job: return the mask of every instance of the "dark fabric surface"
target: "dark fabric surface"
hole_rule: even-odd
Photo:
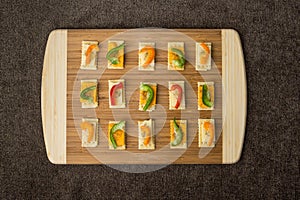
[[[80,1],[76,2],[56,0],[46,1],[1,1],[1,81],[0,86],[1,92],[0,151],[1,199],[27,199],[31,198],[48,199],[133,198],[138,199],[147,198],[214,199],[296,199],[299,194],[299,58],[299,1],[226,1],[222,0],[198,1],[149,1],[145,0],[137,1]],[[241,160],[235,165],[171,165],[157,171],[141,174],[136,174],[121,172],[107,166],[63,165],[52,165],[47,158],[43,138],[40,108],[40,93],[43,58],[48,35],[52,30],[61,28],[136,28],[139,27],[188,28],[235,28],[240,34],[244,50],[248,87],[248,110],[245,140]]]

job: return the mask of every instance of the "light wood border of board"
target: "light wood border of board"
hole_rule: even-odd
[[[50,33],[47,44],[45,53],[42,79],[41,98],[42,119],[43,127],[44,137],[48,159],[54,164],[66,164],[66,109],[67,61],[67,30],[55,30]],[[246,77],[243,53],[239,35],[235,30],[229,29],[222,29],[222,66],[223,100],[223,149],[222,156],[224,164],[229,164],[237,162],[240,158],[243,145],[246,121],[247,99]]]
[[[66,111],[67,71],[67,30],[55,30],[50,33],[47,44],[45,54],[42,78],[41,99],[42,118],[44,137],[48,159],[54,164],[66,164]]]
[[[240,38],[238,32],[232,29],[222,29],[222,81],[223,87],[222,106],[223,110],[222,114],[223,122],[223,145],[222,160],[223,164],[229,164],[236,163],[240,158],[242,150],[244,138],[245,130],[246,119],[247,105],[247,96],[246,77],[244,60],[243,51],[241,44]]]

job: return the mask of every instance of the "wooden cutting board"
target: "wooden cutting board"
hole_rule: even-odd
[[[45,53],[43,71],[41,94],[41,102],[44,138],[48,157],[51,162],[57,164],[194,164],[229,164],[237,162],[240,158],[243,144],[246,120],[247,97],[245,68],[242,47],[238,33],[230,29],[134,29],[130,30],[120,29],[92,29],[90,30],[54,30],[49,36]],[[127,108],[123,110],[113,111],[108,107],[108,79],[119,79],[121,76],[129,81],[136,82],[136,89],[142,79],[158,83],[157,110],[151,113],[138,111],[138,88],[127,97]],[[168,90],[166,86],[168,80],[176,80],[183,77],[190,86],[191,95],[186,97],[187,111],[169,111],[168,106]],[[138,150],[137,121],[154,118],[157,123],[156,138],[156,149],[151,151]],[[157,70],[153,73],[147,73],[143,74],[137,70],[138,62],[138,44],[140,40],[156,42],[156,60]],[[175,117],[188,120],[187,142],[189,147],[185,150],[169,149],[169,121]],[[126,143],[127,147],[125,151],[113,151],[108,149],[107,134],[108,121],[113,121],[116,119],[129,121],[126,125]],[[80,89],[78,85],[82,79],[97,79],[99,84],[99,106],[95,109],[82,109],[79,102],[79,93]],[[126,44],[125,51],[125,70],[109,70],[105,59],[108,39],[115,39],[124,40]],[[185,70],[177,73],[166,70],[167,62],[167,42],[184,41],[186,58]],[[95,148],[87,148],[81,147],[81,133],[80,124],[82,117],[99,118],[99,145]],[[98,70],[94,71],[80,70],[81,58],[81,44],[82,40],[97,40],[100,44],[100,50],[98,54]],[[198,111],[196,97],[198,81],[213,81],[215,85],[215,111]],[[198,141],[197,118],[215,118],[216,144],[214,148],[198,148]],[[201,72],[195,71],[195,42],[211,42],[213,63],[211,71]]]

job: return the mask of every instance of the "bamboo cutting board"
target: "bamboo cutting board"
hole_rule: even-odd
[[[228,164],[237,162],[241,154],[244,137],[246,118],[246,79],[243,53],[238,33],[230,29],[220,29],[216,30],[204,29],[134,29],[130,30],[120,29],[93,29],[91,30],[54,30],[49,36],[45,54],[43,72],[41,94],[41,102],[44,138],[48,157],[51,162],[57,164],[195,164]],[[187,109],[183,111],[169,111],[168,106],[168,93],[167,82],[182,79],[188,83],[186,101]],[[138,86],[140,81],[149,81],[158,83],[157,104],[156,110],[150,113],[138,111],[138,103],[139,95]],[[133,91],[126,95],[126,109],[111,110],[108,106],[108,80],[118,79],[123,77],[126,81],[126,90]],[[81,79],[97,79],[99,86],[99,106],[95,109],[82,109],[79,101],[80,83]],[[169,122],[174,116],[178,119],[187,119],[187,140],[188,148],[184,150],[169,149]],[[108,121],[126,120],[126,151],[113,151],[108,149],[107,134]],[[107,62],[105,58],[107,50],[107,42],[110,39],[124,40],[126,44],[125,51],[125,68],[121,70],[107,69]],[[138,62],[138,42],[151,41],[156,43],[156,71],[145,73],[137,70]],[[87,148],[81,147],[81,135],[80,122],[83,117],[99,118],[99,145],[95,148]],[[156,150],[138,150],[137,125],[137,120],[145,120],[151,118],[155,120],[155,135]],[[185,42],[185,54],[187,62],[184,71],[167,71],[167,42],[180,41]],[[82,40],[99,40],[98,69],[94,71],[80,70],[81,58],[81,44]],[[197,118],[215,118],[216,143],[214,148],[198,148],[198,141]],[[215,85],[215,109],[211,111],[197,111],[197,83],[202,81],[213,81]],[[212,69],[205,72],[199,72],[195,70],[195,42],[212,42]]]

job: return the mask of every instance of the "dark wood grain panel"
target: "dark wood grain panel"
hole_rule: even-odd
[[[175,31],[153,30],[156,35],[150,35],[139,29],[127,32],[123,30],[101,30],[68,30],[67,61],[67,163],[73,163],[98,164],[102,163],[113,164],[166,164],[170,163],[183,164],[222,164],[222,159],[222,51],[221,30],[185,29],[179,29]],[[202,157],[203,149],[198,147],[197,119],[215,117],[218,140],[216,145],[206,156]],[[157,105],[157,110],[152,113],[138,111],[138,88],[140,80],[158,82]],[[126,128],[127,135],[126,140],[127,148],[125,152],[108,150],[107,133],[108,121],[123,119],[127,121]],[[144,36],[146,41],[150,40],[156,43],[156,71],[146,73],[137,70],[138,60],[138,44],[140,36]],[[174,117],[188,120],[188,150],[169,149],[169,121]],[[112,70],[106,69],[107,63],[105,56],[107,49],[107,39],[112,38],[125,40],[126,45],[125,52],[125,70]],[[81,147],[81,131],[79,127],[82,117],[96,117],[100,119],[99,136],[99,147],[89,149]],[[183,111],[168,111],[168,80],[186,80],[187,90],[186,103],[187,109]],[[98,79],[99,85],[99,106],[95,109],[82,109],[79,100],[80,79]],[[137,121],[151,118],[155,119],[156,135],[156,150],[138,150]],[[100,51],[98,55],[98,71],[83,71],[79,69],[81,61],[81,40],[96,40],[100,42]],[[123,78],[125,79],[126,91],[132,91],[130,95],[126,94],[127,108],[111,110],[108,105],[108,80]],[[184,71],[176,72],[167,70],[167,42],[184,41],[187,62]],[[197,81],[215,81],[215,111],[197,111]],[[214,62],[212,70],[200,73],[195,70],[195,42],[212,42],[212,57]]]

